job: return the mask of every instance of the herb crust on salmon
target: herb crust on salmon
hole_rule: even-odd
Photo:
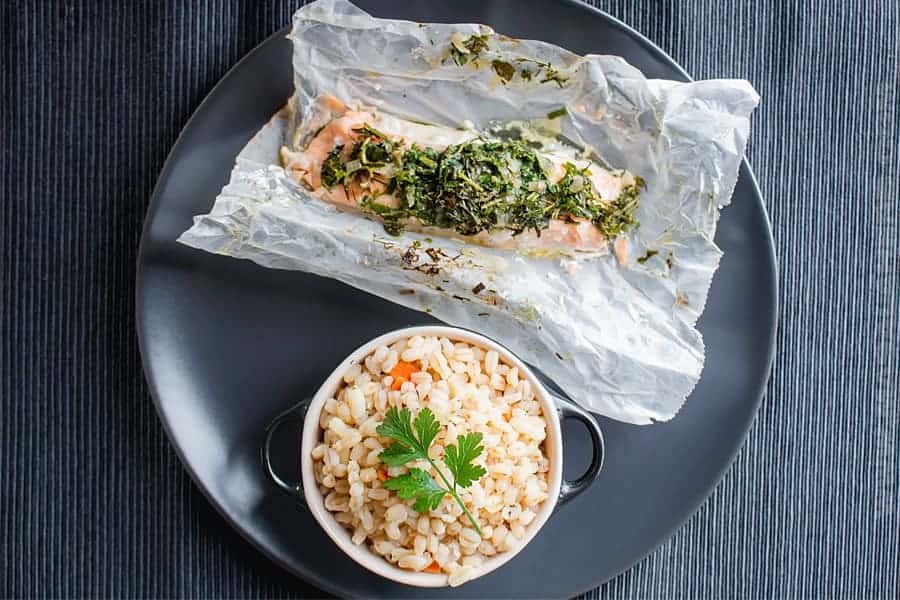
[[[571,153],[541,148],[539,143],[506,131],[503,137],[410,122],[370,110],[350,110],[334,97],[324,100],[323,110],[331,111],[331,116],[301,151],[282,149],[282,161],[287,171],[321,199],[362,212],[382,221],[388,234],[398,235],[407,229],[463,236],[486,246],[518,248],[564,248],[595,251],[635,225],[634,213],[644,181],[626,171],[613,171]]]

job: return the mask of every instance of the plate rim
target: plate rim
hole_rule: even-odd
[[[144,275],[150,227],[159,208],[162,185],[172,171],[175,157],[184,141],[185,135],[197,116],[246,62],[280,38],[286,38],[293,25],[289,24],[278,29],[256,45],[228,69],[206,94],[182,126],[162,165],[145,212],[136,261],[135,318],[138,346],[144,378],[157,414],[170,445],[195,486],[223,519],[246,541],[269,560],[292,575],[324,591],[339,596],[344,592],[303,565],[291,565],[274,554],[240,525],[223,504],[218,501],[199,477],[173,432],[169,419],[164,410],[148,356],[144,331],[146,310],[143,299]],[[758,419],[759,410],[766,393],[773,366],[780,318],[779,287],[779,266],[771,220],[755,175],[745,153],[738,170],[744,170],[756,202],[765,220],[767,260],[772,266],[770,286],[773,292],[771,304],[768,308],[772,315],[772,325],[766,334],[769,340],[765,372],[757,389],[753,390],[752,416],[743,427],[740,435],[741,439],[715,477],[714,482],[683,518],[672,525],[652,547],[626,567],[609,577],[594,581],[590,587],[578,590],[574,595],[579,595],[601,586],[635,567],[665,544],[695,516],[716,490],[746,444],[750,430]],[[639,31],[618,18],[581,0],[554,0],[596,15],[635,40],[657,59],[674,69],[687,81],[695,81],[684,68],[656,44]]]

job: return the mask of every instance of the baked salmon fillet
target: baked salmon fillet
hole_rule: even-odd
[[[634,215],[643,181],[626,170],[610,170],[563,145],[542,143],[514,128],[484,133],[412,122],[368,108],[350,108],[331,95],[320,99],[312,122],[316,125],[306,140],[281,149],[281,164],[292,178],[307,188],[312,196],[346,209],[360,212],[382,221],[387,233],[397,235],[406,229],[431,235],[456,237],[484,246],[531,251],[553,250],[596,251],[604,249],[635,223]],[[613,246],[620,261],[627,260],[623,238]]]

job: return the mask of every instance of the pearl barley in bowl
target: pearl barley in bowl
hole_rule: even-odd
[[[266,464],[274,481],[285,490],[302,496],[315,519],[349,557],[373,572],[399,582],[422,587],[456,586],[495,570],[519,553],[550,517],[556,507],[582,491],[596,478],[602,463],[602,436],[592,416],[568,402],[550,395],[524,363],[492,340],[465,330],[438,325],[403,329],[382,336],[357,349],[335,370],[309,402],[303,426],[301,449],[301,484],[286,484],[272,469],[268,442],[284,415],[274,422],[266,445]],[[591,433],[594,454],[588,472],[575,482],[562,481],[561,417],[582,419]]]
[[[326,400],[319,420],[322,438],[312,451],[315,478],[326,508],[352,535],[353,544],[364,545],[399,568],[447,575],[450,586],[464,582],[481,566],[485,559],[518,547],[548,495],[550,462],[544,447],[548,427],[530,380],[520,377],[519,369],[502,360],[496,351],[444,337],[415,335],[378,347],[363,360],[347,369],[334,396]],[[471,461],[482,475],[464,488],[456,485],[460,502],[450,493],[444,494],[429,507],[417,511],[414,499],[403,500],[391,482],[409,478],[411,468],[426,475],[425,489],[459,483],[445,461],[448,444],[455,447],[471,433],[480,434],[476,448],[482,449]],[[378,429],[392,408],[409,410],[409,416],[431,414],[440,426],[427,449],[427,458],[416,458],[403,465],[388,466],[381,455],[397,442]]]

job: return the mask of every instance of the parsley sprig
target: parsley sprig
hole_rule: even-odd
[[[427,460],[445,486],[441,487],[428,472],[414,467],[409,469],[408,473],[386,480],[383,487],[396,492],[400,498],[406,500],[414,499],[413,509],[420,513],[436,509],[447,493],[453,496],[479,534],[483,535],[480,526],[463,502],[458,493],[458,488],[466,488],[486,474],[485,468],[472,462],[483,453],[482,436],[480,431],[458,436],[456,444],[447,445],[445,449],[444,462],[453,477],[452,485],[445,474],[428,454],[429,449],[440,430],[440,424],[431,410],[427,408],[420,410],[413,421],[410,409],[392,407],[387,411],[384,421],[375,429],[380,436],[390,438],[395,441],[378,456],[389,467],[401,466],[416,460]]]

